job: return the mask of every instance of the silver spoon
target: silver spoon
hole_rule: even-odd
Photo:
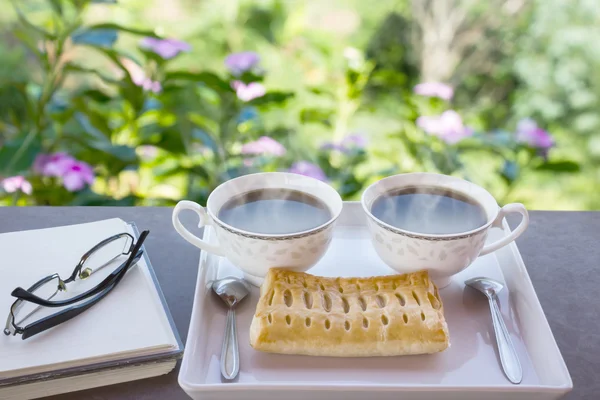
[[[506,376],[512,383],[517,384],[521,383],[522,379],[522,368],[515,349],[497,304],[497,295],[504,287],[501,283],[490,278],[479,277],[466,280],[465,284],[483,293],[488,299],[492,316],[492,320],[499,352],[502,367]]]
[[[250,293],[250,287],[244,280],[232,277],[228,277],[213,282],[212,287],[213,291],[223,300],[228,307],[227,320],[224,340],[222,346],[220,362],[221,373],[224,378],[230,380],[234,379],[239,374],[239,351],[235,313],[235,307]]]

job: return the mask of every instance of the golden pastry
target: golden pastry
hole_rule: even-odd
[[[304,273],[275,268],[270,270],[260,290],[260,297],[250,329],[250,345],[257,350],[276,353],[321,356],[357,357],[425,354],[443,351],[449,346],[448,330],[443,313],[443,306],[436,287],[431,281],[426,271],[408,274],[362,278],[330,278],[318,277]]]

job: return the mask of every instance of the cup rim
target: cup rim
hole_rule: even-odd
[[[248,237],[263,239],[289,239],[312,234],[317,233],[324,229],[336,221],[340,215],[343,209],[343,202],[340,195],[333,187],[326,183],[315,178],[299,174],[284,172],[262,172],[244,175],[228,180],[217,187],[208,197],[206,210],[212,221],[221,227],[233,233]],[[263,176],[268,175],[291,176],[295,178],[302,178],[315,181],[316,184],[335,194],[336,201],[342,204],[338,207],[337,211],[330,208],[332,215],[326,222],[313,228],[307,230],[283,234],[267,234],[248,231],[234,227],[224,222],[217,217],[209,206],[211,196],[221,187],[225,185],[232,184],[238,181],[262,175]],[[320,200],[325,201],[320,198]]]
[[[392,175],[379,180],[373,183],[366,188],[361,196],[361,206],[368,217],[384,228],[393,232],[407,236],[422,238],[441,239],[454,239],[471,236],[489,228],[497,218],[500,209],[498,206],[497,208],[492,216],[484,225],[469,231],[446,234],[426,234],[403,229],[396,227],[385,222],[374,216],[367,207],[365,198],[369,190],[385,181],[390,180],[399,176],[417,175],[426,176],[439,176],[458,181],[474,186],[483,191],[493,199],[493,196],[486,190],[478,185],[460,178],[449,175],[425,172],[419,172],[417,173],[409,173]]]

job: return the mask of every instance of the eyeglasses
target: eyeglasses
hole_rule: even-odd
[[[84,254],[72,273],[67,279],[63,279],[56,273],[45,277],[34,284],[28,290],[18,287],[10,294],[18,299],[11,306],[4,331],[5,335],[13,335],[20,334],[23,340],[56,326],[75,317],[90,308],[97,303],[116,287],[128,270],[139,261],[143,254],[142,245],[150,231],[143,231],[135,244],[133,236],[128,233],[123,233],[112,236],[100,242]],[[87,291],[69,297],[64,295],[68,284],[86,279],[93,275],[95,281],[101,281]],[[64,307],[60,311],[42,316],[44,307],[53,308]],[[77,293],[77,284],[69,285]],[[26,327],[21,325],[27,321]],[[53,300],[57,296],[61,298]]]

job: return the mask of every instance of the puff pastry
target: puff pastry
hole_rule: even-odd
[[[250,344],[254,349],[266,352],[320,356],[358,357],[426,354],[445,350],[449,345],[448,329],[443,313],[443,306],[436,287],[429,278],[427,271],[408,274],[365,278],[330,278],[318,277],[304,273],[275,268],[270,270],[260,290],[260,297],[250,329]]]

